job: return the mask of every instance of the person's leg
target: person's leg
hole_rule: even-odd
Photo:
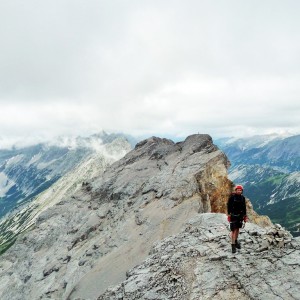
[[[238,242],[239,228],[237,228],[235,238],[235,242],[236,248],[241,249],[240,243]]]
[[[235,228],[232,232],[231,236],[232,240],[232,244],[235,244],[238,237],[239,232],[239,228]]]
[[[235,244],[235,229],[231,231],[231,244]]]
[[[236,251],[236,244],[235,240],[236,241],[239,230],[239,228],[232,228],[231,235],[231,239],[232,253],[235,253]]]

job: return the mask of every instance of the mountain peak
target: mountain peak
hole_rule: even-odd
[[[221,274],[222,278],[213,286],[212,292],[216,294],[231,291],[225,283],[236,284],[236,279],[232,274],[230,281],[225,278],[227,265],[232,263],[228,226],[225,216],[226,204],[233,185],[227,177],[228,159],[213,143],[209,135],[192,135],[182,142],[175,143],[170,140],[152,137],[139,143],[133,150],[107,168],[105,172],[94,179],[83,182],[81,190],[66,196],[41,214],[32,229],[22,236],[17,241],[1,258],[0,295],[1,299],[18,299],[19,295],[24,299],[50,298],[55,299],[144,299],[179,299],[187,290],[196,300],[210,290],[210,284],[215,281],[217,274]],[[258,253],[263,253],[262,246],[268,247],[273,240],[267,245],[262,244],[264,234],[253,224],[246,224],[250,231],[242,235],[244,243],[249,250],[244,249],[242,253],[254,257]],[[196,285],[203,269],[207,275],[216,264],[223,273],[212,273],[211,280],[203,281],[206,286]],[[286,232],[278,230],[283,240],[283,248],[295,250],[298,246]],[[250,222],[259,219],[248,205]],[[177,261],[186,270],[174,268],[169,264]],[[151,278],[152,273],[158,281],[156,287]],[[168,289],[166,293],[158,288],[164,287]],[[126,273],[128,278],[134,281],[126,282]],[[106,290],[110,286],[116,286],[111,290]],[[218,282],[224,282],[220,289]],[[246,259],[240,266],[245,267]],[[256,235],[261,237],[258,241]]]

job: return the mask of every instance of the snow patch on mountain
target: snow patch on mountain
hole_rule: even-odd
[[[40,160],[42,156],[42,155],[43,154],[39,153],[32,156],[32,157],[26,165],[28,167],[33,164],[34,164]]]
[[[291,136],[293,135],[286,133],[281,134],[273,133],[272,134],[262,135],[257,135],[249,137],[241,138],[236,137],[224,138],[217,140],[216,139],[216,143],[227,147],[233,145],[237,146],[239,149],[244,151],[251,148],[261,148],[276,140],[281,140]]]
[[[232,172],[228,174],[229,179],[233,181],[234,183],[237,179],[245,177],[247,170],[245,168],[241,167],[242,168],[235,168]]]
[[[18,155],[17,155],[8,159],[6,162],[6,166],[8,167],[15,164],[19,163],[23,159],[24,155],[20,154]]]
[[[15,183],[8,178],[5,173],[1,172],[0,173],[0,197],[4,197],[5,195],[9,190]]]

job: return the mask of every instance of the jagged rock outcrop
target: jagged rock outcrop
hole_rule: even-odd
[[[300,299],[300,290],[299,286],[300,270],[299,265],[300,243],[292,240],[292,236],[278,225],[264,228],[248,223],[241,232],[240,237],[242,248],[237,254],[231,254],[228,250],[228,224],[224,214],[212,214],[208,213],[199,215],[188,222],[182,232],[174,236],[167,237],[153,247],[148,258],[140,265],[127,272],[127,279],[115,287],[108,289],[105,293],[98,297],[98,300],[136,299],[145,299],[149,300],[170,299],[178,300],[187,299],[191,300],[206,299],[213,300],[230,299],[242,300],[255,299]]]
[[[232,184],[227,177],[227,168],[229,163],[226,157],[213,143],[209,135],[192,135],[179,144],[169,140],[152,137],[136,145],[135,149],[111,166],[99,177],[92,181],[83,182],[81,190],[61,200],[57,204],[40,214],[33,229],[18,239],[14,246],[1,257],[0,270],[0,299],[96,299],[100,297],[114,297],[111,291],[105,292],[107,288],[126,280],[126,272],[144,261],[155,243],[171,235],[180,238],[182,229],[188,220],[195,218],[201,213],[225,213],[227,198],[232,188]],[[223,223],[223,252],[229,254],[228,231]],[[149,286],[147,299],[154,299],[155,290]],[[249,208],[250,221],[261,219]],[[190,272],[189,277],[201,276],[201,267],[196,273]],[[218,251],[218,246],[214,241],[215,231],[211,233],[213,245]],[[135,292],[123,299],[137,299]],[[284,239],[284,246],[294,244],[294,240],[288,241]],[[252,253],[264,253],[252,246]],[[118,295],[122,298],[123,291],[117,287]],[[210,287],[198,286],[204,291]],[[276,246],[269,241],[267,247]],[[211,281],[212,289],[216,288]],[[220,223],[217,216],[215,222]]]

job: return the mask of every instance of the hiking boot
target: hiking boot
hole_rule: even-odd
[[[232,253],[236,253],[236,245],[234,244],[230,245],[232,246]]]
[[[235,246],[237,249],[241,249],[241,245],[236,239]]]

